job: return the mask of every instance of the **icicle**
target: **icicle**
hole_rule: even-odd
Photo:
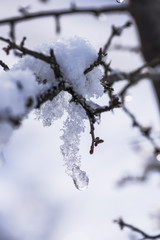
[[[77,189],[81,191],[86,189],[87,188],[89,183],[89,179],[88,176],[87,176],[85,171],[83,171],[78,167],[80,166],[74,166],[74,168],[72,170],[72,174],[71,176],[73,180],[74,184]]]

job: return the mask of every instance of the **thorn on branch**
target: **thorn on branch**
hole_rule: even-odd
[[[28,6],[23,7],[19,7],[18,11],[24,16],[27,16],[29,13],[29,9],[31,8],[29,4]]]

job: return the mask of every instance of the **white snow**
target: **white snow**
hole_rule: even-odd
[[[44,44],[35,50],[49,56],[50,49],[53,49],[57,63],[58,63],[62,74],[62,78],[56,79],[54,72],[50,65],[41,60],[35,58],[31,56],[27,56],[15,66],[16,69],[24,69],[29,68],[40,82],[46,79],[47,84],[40,84],[41,90],[42,92],[50,86],[56,85],[62,80],[65,82],[65,87],[71,87],[75,93],[88,99],[95,97],[97,98],[102,96],[104,91],[100,81],[103,76],[102,68],[96,66],[93,70],[86,74],[83,72],[97,59],[98,55],[97,51],[93,48],[89,42],[78,37],[67,39],[60,39],[54,42],[48,44]],[[56,98],[51,101],[48,101],[41,106],[40,110],[36,110],[37,119],[42,120],[44,126],[49,126],[54,123],[54,121],[63,116],[66,109],[69,115],[64,124],[63,134],[61,138],[65,143],[61,146],[62,155],[63,154],[67,172],[74,180],[74,184],[76,181],[75,175],[73,172],[75,168],[81,172],[79,176],[83,175],[84,172],[80,170],[80,156],[78,156],[80,139],[80,135],[84,130],[84,119],[86,119],[86,114],[82,107],[73,103],[68,104],[71,99],[68,94],[69,93],[61,92]],[[80,177],[78,182],[80,182],[81,177]],[[78,186],[78,183],[74,185]]]
[[[32,113],[23,123],[20,129],[14,132],[2,155],[0,153],[0,162],[5,156],[5,163],[0,169],[0,223],[1,239],[34,240],[76,240],[107,240],[128,239],[130,231],[120,231],[117,225],[113,224],[113,220],[119,217],[123,217],[128,222],[141,228],[149,234],[159,233],[159,201],[160,197],[159,190],[159,174],[153,176],[150,181],[141,185],[131,185],[120,189],[115,187],[116,181],[129,172],[137,174],[141,171],[140,165],[146,160],[146,155],[150,154],[150,149],[143,138],[140,138],[139,132],[132,128],[130,119],[119,109],[113,113],[107,113],[102,116],[101,124],[96,127],[96,135],[104,139],[104,143],[96,148],[94,155],[89,156],[90,138],[88,126],[81,138],[80,150],[77,156],[82,155],[81,168],[85,170],[89,176],[90,182],[87,191],[77,191],[72,184],[72,179],[64,173],[63,159],[58,147],[63,144],[59,137],[64,118],[54,121],[63,114],[63,103],[68,106],[68,96],[65,101],[62,93],[63,102],[57,95],[58,105],[54,109],[51,102],[47,107],[51,110],[41,108],[42,114],[41,119],[44,125],[52,125],[45,129],[41,123],[34,120]],[[118,14],[106,16],[103,22],[93,16],[83,15],[65,16],[60,19],[62,29],[61,36],[70,38],[75,34],[87,39],[99,49],[107,40],[111,31],[111,25],[122,25],[130,19],[129,15]],[[151,124],[157,137],[159,128],[159,114],[151,84],[147,81],[143,81],[129,92],[133,98],[132,102],[127,103],[129,108],[136,114],[142,123]],[[24,34],[27,36],[26,47],[33,48],[42,43],[55,42],[56,37],[53,18],[46,18],[17,24],[16,29],[17,40],[21,41]],[[110,51],[107,56],[113,68],[125,71],[131,71],[143,63],[138,55],[125,52]],[[66,0],[50,1],[46,4],[31,0],[26,0],[25,4],[31,5],[31,11],[58,8],[62,9],[70,6],[70,1]],[[1,2],[0,14],[2,18],[18,15],[17,6],[22,6],[22,0],[6,0]],[[134,46],[138,45],[135,28],[126,30],[120,38],[114,40],[123,45],[130,43]],[[97,7],[109,4],[118,5],[115,0],[76,0],[76,5]],[[1,50],[1,59],[10,67],[16,60],[14,56],[5,56]],[[8,37],[8,26],[0,26],[0,35]],[[154,209],[158,223],[157,230],[153,221],[150,217]],[[143,146],[142,155],[137,149],[133,152],[133,148]],[[9,138],[10,129],[6,129],[4,137]],[[43,117],[43,111],[47,111],[49,121]],[[5,43],[0,43],[2,49]],[[83,174],[79,176],[83,180]],[[41,67],[46,64],[42,63]]]
[[[50,49],[53,49],[58,64],[59,64],[63,77],[65,81],[65,85],[69,87],[69,86],[73,87],[74,91],[81,95],[85,97],[97,97],[102,96],[103,92],[103,88],[100,83],[101,77],[102,79],[103,74],[102,70],[98,67],[91,72],[85,75],[84,71],[97,59],[98,55],[97,51],[93,48],[89,42],[79,37],[68,38],[70,39],[63,38],[53,42],[43,44],[35,49],[40,52],[49,56]],[[58,81],[54,75],[53,69],[51,69],[50,65],[41,60],[34,58],[30,56],[27,56],[14,67],[16,68],[24,69],[28,68],[33,71],[35,75],[39,78],[40,81],[47,80],[46,86],[53,85],[53,84],[57,85]]]
[[[12,130],[16,127],[11,123],[13,122],[8,119],[15,118],[21,118],[24,116],[35,106],[36,102],[36,95],[38,91],[38,84],[36,83],[34,75],[28,70],[23,71],[21,70],[10,70],[12,71],[2,72],[0,75],[0,145],[3,145],[7,143],[12,133]],[[27,103],[30,99],[31,101],[31,106],[27,107]]]

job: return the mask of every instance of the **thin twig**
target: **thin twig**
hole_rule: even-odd
[[[110,36],[107,42],[104,46],[103,50],[103,54],[106,54],[107,51],[110,46],[112,41],[115,36],[120,36],[125,28],[126,28],[130,27],[132,23],[129,21],[120,27],[118,27],[112,26],[112,31]]]
[[[150,127],[143,127],[137,120],[133,113],[132,114],[130,110],[129,112],[129,109],[123,104],[122,108],[126,114],[130,117],[132,121],[132,125],[133,127],[137,127],[141,133],[152,145],[153,146],[155,155],[157,155],[157,152],[160,152],[160,146],[159,148],[152,137],[151,138],[152,128]]]
[[[11,38],[11,39],[14,43],[16,39],[15,36],[15,23],[11,21],[10,24],[10,34],[9,34]]]
[[[86,74],[93,70],[94,68],[100,65],[104,65],[103,57],[105,56],[102,51],[102,48],[99,49],[101,50],[99,50],[97,59],[93,62],[94,63],[90,65],[84,72],[84,74]]]
[[[9,44],[7,48],[2,48],[6,51],[7,55],[11,49],[15,49],[20,51],[21,52],[25,55],[26,54],[34,57],[35,58],[39,59],[49,64],[53,70],[55,74],[55,77],[58,78],[62,77],[62,75],[60,71],[60,68],[56,60],[53,49],[50,50],[50,56],[48,56],[38,52],[30,50],[30,49],[24,47],[24,38],[19,46],[17,44],[13,42],[8,39],[1,37],[0,36],[0,40],[5,42]]]
[[[143,236],[143,239],[156,239],[160,238],[160,234],[156,235],[150,235],[146,233],[142,230],[130,224],[124,222],[122,218],[121,218],[117,220],[114,220],[114,223],[117,223],[120,227],[120,228],[122,231],[125,227],[131,229],[131,230],[140,234]]]
[[[95,138],[94,129],[95,131],[94,124],[91,120],[90,118],[89,120],[90,126],[90,130],[91,138],[92,138],[90,150],[90,154],[93,154],[94,150]]]
[[[57,15],[60,16],[74,14],[93,14],[94,16],[98,16],[102,13],[108,13],[119,12],[123,12],[128,11],[128,6],[126,6],[122,5],[122,6],[117,7],[113,6],[109,6],[111,7],[106,6],[99,8],[77,8],[75,7],[70,9],[58,10],[43,11],[32,13],[26,13],[28,14],[24,16],[20,16],[12,17],[0,20],[0,25],[5,24],[16,23],[26,21],[30,19],[33,19],[38,18],[51,16],[51,17],[55,16],[56,17]]]
[[[57,79],[61,77],[62,77],[62,73],[61,73],[59,64],[58,64],[55,56],[54,51],[53,49],[50,49],[50,53],[51,63],[50,64],[52,69],[53,69],[55,76]]]
[[[9,70],[9,68],[1,59],[0,61],[0,66],[2,66],[4,70],[5,71]]]

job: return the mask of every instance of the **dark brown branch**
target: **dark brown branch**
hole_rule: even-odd
[[[60,16],[74,14],[92,14],[96,16],[98,16],[102,13],[106,13],[123,12],[128,11],[128,7],[123,5],[118,7],[110,6],[111,7],[106,6],[99,8],[74,8],[63,10],[59,10],[43,11],[32,13],[28,13],[28,14],[24,16],[20,16],[8,18],[1,20],[0,21],[0,25],[4,24],[8,24],[20,22],[26,21],[30,19],[40,18],[45,17],[52,16]]]
[[[93,154],[94,150],[95,138],[94,129],[95,131],[94,124],[91,119],[89,119],[90,127],[90,132],[92,140],[90,150],[90,154]]]
[[[79,95],[70,87],[71,88],[66,88],[64,83],[63,81],[63,77],[60,70],[60,67],[56,60],[53,49],[50,49],[50,56],[47,56],[41,53],[36,52],[31,50],[24,47],[24,40],[26,39],[23,39],[20,45],[15,44],[17,43],[12,42],[8,39],[6,39],[2,37],[0,37],[0,41],[1,40],[8,43],[9,44],[7,48],[4,50],[9,54],[10,49],[14,49],[18,50],[24,54],[27,54],[34,57],[39,59],[49,64],[53,70],[56,78],[60,80],[59,83],[58,87],[53,86],[44,93],[38,96],[37,97],[37,104],[34,108],[39,108],[42,104],[48,100],[52,100],[59,92],[63,90],[68,92],[72,95],[73,101],[77,102],[76,103],[81,105],[84,109],[85,110],[89,120],[91,129],[92,142],[91,146],[90,153],[93,153],[94,149],[94,146],[97,146],[98,144],[103,142],[103,140],[98,137],[95,138],[94,133],[94,124],[96,121],[96,116],[98,116],[99,117],[101,113],[112,110],[115,108],[120,107],[120,103],[118,98],[116,96],[112,96],[112,98],[110,102],[109,101],[109,106],[106,106],[102,107],[97,105],[97,107],[93,108],[87,103],[86,99]],[[102,59],[102,50],[99,51],[99,52],[97,61],[86,70],[86,73],[92,70],[95,66],[96,65],[100,63]],[[22,119],[23,115],[17,118]],[[12,121],[13,123],[14,125],[14,121]]]
[[[90,150],[90,154],[93,154],[94,152],[94,147],[98,146],[99,144],[104,142],[104,140],[99,138],[100,137],[95,137],[94,130],[95,130],[94,125],[94,124],[90,118],[89,119],[90,127],[90,131],[92,142],[91,143]]]
[[[148,67],[154,68],[160,64],[160,59],[159,58],[155,59],[142,65],[142,66],[135,70],[129,73],[122,73],[120,74],[122,78],[127,79],[129,81],[120,92],[119,95],[123,98],[129,88],[133,86],[138,83],[141,79],[148,78],[152,80],[153,82],[156,81],[160,81],[159,79],[160,74],[157,72],[152,72],[149,70],[144,73],[141,73],[142,71]],[[118,80],[117,78],[116,80]]]
[[[55,57],[54,52],[51,48],[50,52],[50,56],[45,55],[41,53],[28,49],[23,46],[24,44],[24,40],[26,39],[23,39],[20,45],[17,45],[17,44],[13,42],[8,39],[1,37],[0,36],[0,40],[5,42],[9,44],[7,48],[4,48],[4,49],[8,55],[11,49],[15,49],[18,50],[25,55],[26,54],[34,57],[35,58],[39,59],[49,64],[53,70],[56,78],[58,78],[62,77],[62,75],[60,71],[60,68],[57,62]]]
[[[121,102],[120,102],[118,97],[114,95],[113,96],[112,94],[111,99],[109,103],[109,106],[100,107],[95,109],[94,112],[94,114],[101,114],[101,113],[113,110],[114,108],[118,108],[121,107]]]
[[[115,36],[120,36],[125,28],[126,28],[130,27],[132,23],[129,21],[128,22],[123,25],[124,26],[118,27],[112,26],[112,31],[110,36],[107,42],[104,46],[103,51],[103,52],[105,55],[107,51],[110,46],[112,41]]]
[[[92,63],[94,64],[89,65],[91,66],[87,68],[84,72],[84,74],[86,74],[93,70],[94,68],[100,65],[104,65],[105,64],[103,60],[104,55],[105,56],[102,51],[102,49],[101,47],[98,54],[98,58]]]
[[[98,137],[95,137],[94,130],[94,125],[96,122],[96,117],[100,117],[100,115],[101,113],[110,111],[114,109],[114,108],[118,108],[121,106],[121,102],[119,102],[119,98],[118,97],[113,95],[111,101],[109,102],[109,106],[100,106],[96,104],[96,107],[93,108],[92,106],[93,102],[91,105],[89,101],[88,103],[86,100],[83,96],[79,95],[70,87],[71,88],[65,88],[64,91],[66,91],[72,95],[72,102],[73,100],[76,104],[80,104],[83,108],[85,111],[89,121],[90,125],[90,132],[92,141],[91,144],[90,150],[90,154],[93,154],[94,150],[94,147],[98,146],[99,144],[104,142],[103,140]]]
[[[132,125],[133,127],[137,127],[141,133],[152,145],[153,146],[155,155],[157,155],[157,152],[160,152],[160,146],[159,148],[152,137],[151,138],[152,128],[150,127],[144,127],[138,122],[136,118],[127,108],[123,103],[122,109],[123,107],[124,112],[130,117],[132,121]]]
[[[12,41],[15,42],[16,38],[15,37],[15,23],[14,22],[10,22],[10,32],[9,36],[10,36]]]
[[[62,77],[62,73],[61,73],[59,64],[58,64],[55,56],[54,51],[53,49],[50,49],[50,62],[51,60],[50,64],[52,69],[53,69],[55,76],[57,79]]]
[[[1,37],[0,36],[0,40],[5,42],[9,44],[8,48],[10,49],[8,50],[14,49],[18,50],[24,54],[24,55],[26,54],[34,57],[35,58],[39,59],[43,61],[45,61],[45,62],[50,64],[51,62],[51,57],[49,56],[44,55],[44,54],[33,51],[22,46],[20,46],[13,42],[8,39]]]
[[[142,230],[130,224],[124,222],[122,218],[121,218],[117,220],[114,220],[114,223],[117,223],[122,231],[124,228],[128,228],[135,232],[136,232],[142,235],[143,239],[156,239],[160,238],[160,234],[156,235],[150,235],[146,233]]]
[[[2,66],[4,70],[5,71],[9,70],[9,68],[1,59],[0,61],[0,66]]]

